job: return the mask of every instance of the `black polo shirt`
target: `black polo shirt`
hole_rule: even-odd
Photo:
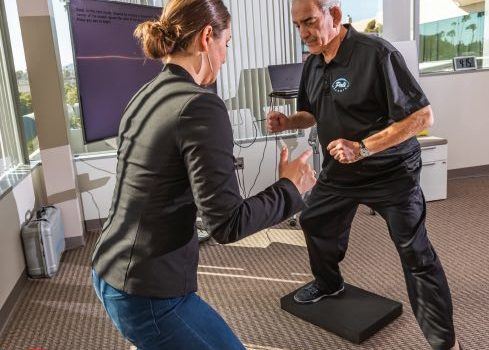
[[[305,63],[299,90],[298,110],[309,112],[314,115],[317,123],[319,141],[323,147],[324,161],[320,181],[337,190],[363,195],[365,189],[370,193],[376,190],[388,194],[413,185],[419,181],[420,161],[420,146],[415,137],[395,146],[352,164],[342,164],[332,158],[326,148],[331,141],[341,138],[353,141],[359,141],[386,128],[393,123],[402,120],[430,103],[421,88],[409,71],[401,54],[388,42],[375,36],[359,33],[349,25],[345,25],[348,31],[340,46],[336,56],[329,64],[325,62],[323,55],[311,55]]]

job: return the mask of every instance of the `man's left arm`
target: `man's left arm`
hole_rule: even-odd
[[[379,61],[380,80],[385,88],[385,101],[388,109],[387,114],[394,122],[385,129],[362,140],[367,152],[362,153],[371,154],[377,153],[396,145],[416,135],[433,124],[433,112],[428,100],[416,80],[410,72],[403,57],[397,50],[392,50]],[[327,148],[332,156],[341,163],[352,163],[362,158],[360,142],[354,142],[350,140],[339,139],[330,143]]]
[[[406,118],[392,124],[385,129],[362,140],[365,146],[371,154],[375,154],[391,147],[397,145],[414,136],[433,125],[434,119],[432,108],[428,105],[413,113]],[[335,159],[341,163],[352,163],[357,161],[362,158],[360,151],[360,143],[343,139],[338,139],[330,143],[327,148],[330,153]]]

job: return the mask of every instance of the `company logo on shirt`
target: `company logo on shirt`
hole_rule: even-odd
[[[350,83],[347,79],[343,78],[340,78],[335,81],[334,81],[332,85],[332,89],[336,92],[341,93],[345,91],[350,87]]]

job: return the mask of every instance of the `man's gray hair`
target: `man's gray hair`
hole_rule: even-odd
[[[317,0],[317,5],[325,11],[330,9],[333,7],[338,6],[336,7],[341,7],[341,0]]]

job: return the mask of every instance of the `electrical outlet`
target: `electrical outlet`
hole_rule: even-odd
[[[243,157],[239,157],[235,159],[235,168],[238,169],[244,169],[244,159]]]

